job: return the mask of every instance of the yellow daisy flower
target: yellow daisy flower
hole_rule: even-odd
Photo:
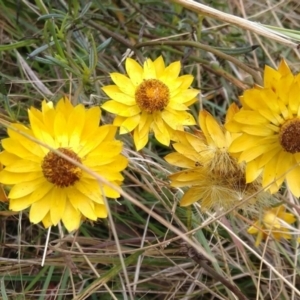
[[[89,174],[52,151],[34,142],[12,129],[8,129],[8,138],[2,140],[2,145],[5,150],[0,153],[0,161],[5,167],[0,173],[0,183],[12,186],[8,196],[10,202],[9,208],[14,211],[21,211],[30,207],[29,219],[35,224],[42,221],[46,228],[57,223],[61,220],[69,231],[77,229],[80,225],[80,221],[85,218],[93,220],[107,217],[107,211],[102,197],[116,198],[120,196],[118,192],[104,184],[99,184],[97,180]],[[20,124],[11,124],[12,128],[24,133],[59,151],[87,167],[118,187],[123,182],[123,177],[120,173],[127,165],[127,159],[121,155],[122,142],[114,140],[117,127],[111,125],[99,126],[101,110],[96,106],[87,110],[80,104],[74,107],[67,98],[63,98],[53,108],[53,103],[43,101],[41,111],[31,107],[28,112],[30,124],[30,128]]]
[[[147,59],[142,67],[133,59],[127,57],[125,65],[128,76],[118,73],[111,73],[111,79],[116,84],[103,87],[103,91],[112,99],[103,104],[102,108],[117,115],[113,124],[120,127],[120,134],[128,133],[133,131],[134,142],[137,150],[141,149],[147,144],[149,136],[149,132],[153,131],[156,139],[162,144],[168,146],[174,137],[175,130],[184,131],[184,125],[194,125],[195,121],[191,114],[187,112],[189,106],[196,101],[196,96],[200,91],[193,89],[188,89],[194,79],[192,75],[179,76],[181,65],[179,61],[173,63],[166,67],[163,59],[160,55],[156,60]]]
[[[195,134],[191,134],[186,132],[178,132],[178,142],[173,145],[176,152],[169,154],[165,158],[169,163],[179,167],[184,168],[184,170],[169,176],[172,187],[180,187],[189,186],[189,188],[180,201],[180,206],[187,206],[195,202],[200,201],[203,210],[210,209],[218,209],[223,208],[227,210],[235,206],[243,199],[248,198],[254,203],[257,197],[265,200],[271,197],[262,192],[254,199],[252,195],[262,188],[257,181],[252,184],[246,184],[245,179],[244,169],[228,151],[228,149],[236,136],[227,131],[206,111],[201,111],[199,115],[199,123],[202,131]],[[238,110],[237,106],[233,104],[228,110],[226,118],[226,123],[230,120]]]
[[[246,162],[246,182],[252,182],[262,173],[262,185],[269,188],[272,194],[277,192],[285,179],[288,187],[295,196],[300,197],[300,168],[299,164],[300,160],[300,74],[294,76],[284,60],[282,60],[277,71],[267,66],[266,65],[264,75],[264,87],[257,86],[244,92],[241,100],[243,107],[226,126],[229,131],[242,134],[231,144],[229,151],[233,153],[239,154],[239,162]]]
[[[291,228],[290,224],[293,224],[296,220],[295,215],[291,213],[287,213],[284,206],[280,204],[280,206],[266,210],[263,214],[262,219],[255,221],[253,225],[247,230],[248,234],[257,235],[255,245],[258,246],[264,238],[270,235],[277,240],[280,240],[281,238],[288,239],[292,239]],[[300,241],[300,238],[297,239]]]

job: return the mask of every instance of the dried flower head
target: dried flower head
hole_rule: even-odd
[[[241,201],[247,199],[244,206],[249,207],[250,203],[255,204],[258,199],[260,203],[269,203],[273,198],[267,193],[263,192],[259,180],[247,185],[245,178],[244,166],[239,164],[234,156],[228,152],[229,147],[236,136],[229,132],[222,126],[206,111],[202,111],[199,115],[199,123],[202,131],[195,134],[191,134],[186,132],[178,132],[178,142],[173,145],[176,152],[169,154],[164,158],[171,164],[185,169],[170,176],[171,185],[175,187],[189,186],[190,188],[184,194],[180,202],[180,206],[186,206],[200,200],[202,209],[213,209],[218,210],[223,209],[227,210],[239,205]],[[226,123],[230,120],[238,110],[237,106],[233,104],[228,110],[226,117]]]

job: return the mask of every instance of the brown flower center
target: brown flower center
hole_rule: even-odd
[[[137,89],[135,93],[135,99],[137,104],[141,110],[150,113],[157,111],[161,111],[168,105],[170,96],[169,88],[165,84],[159,80],[155,79],[147,79],[140,84]]]
[[[279,134],[279,141],[281,145],[285,151],[291,153],[295,153],[300,152],[300,120],[299,118],[295,118],[287,121],[282,125]]]
[[[75,182],[79,180],[81,175],[81,169],[52,151],[50,151],[44,158],[42,164],[42,170],[45,178],[51,183],[61,188],[67,187],[75,184]],[[81,163],[81,159],[77,155],[76,153],[71,150],[64,148],[58,148],[57,150],[71,158]]]

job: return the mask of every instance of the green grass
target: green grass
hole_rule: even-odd
[[[125,171],[124,196],[116,202],[109,201],[113,223],[108,219],[95,222],[85,221],[76,234],[70,234],[59,226],[51,229],[45,264],[41,266],[48,231],[41,226],[29,223],[27,210],[21,214],[8,211],[8,203],[0,203],[0,299],[54,299],[58,300],[71,299],[236,299],[236,292],[243,299],[300,299],[299,253],[294,242],[268,240],[255,248],[255,239],[246,232],[248,224],[244,219],[231,216],[202,214],[198,207],[180,208],[177,203],[181,196],[180,191],[169,187],[167,177],[175,168],[162,159],[173,147],[163,147],[153,139],[142,152],[134,151],[133,141],[129,135],[118,136],[125,144],[124,154],[130,159],[129,168]],[[236,102],[245,89],[262,82],[262,70],[266,64],[276,67],[283,56],[295,72],[300,71],[299,52],[288,40],[278,41],[244,29],[242,24],[231,25],[223,18],[212,18],[202,13],[190,10],[187,3],[179,4],[172,1],[78,1],[42,1],[0,1],[0,117],[5,120],[28,123],[27,110],[32,105],[38,107],[43,99],[55,101],[64,95],[69,95],[74,103],[83,103],[89,106],[102,104],[107,98],[100,87],[111,83],[109,72],[124,72],[123,56],[130,55],[140,61],[162,55],[167,63],[181,59],[183,67],[182,74],[194,74],[193,88],[201,89],[199,100],[192,108],[192,114],[197,117],[199,109],[205,108],[222,121],[229,103]],[[200,3],[227,13],[259,23],[291,30],[294,38],[299,36],[298,30],[300,6],[296,0],[277,6],[278,1],[233,1],[201,0]],[[112,122],[112,115],[103,111],[102,122]],[[6,138],[6,129],[1,127],[1,138]],[[197,249],[190,252],[192,245]]]

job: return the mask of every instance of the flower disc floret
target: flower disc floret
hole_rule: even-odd
[[[162,111],[168,104],[170,95],[168,87],[162,82],[156,79],[149,79],[142,82],[137,88],[135,94],[135,98],[136,102],[140,109],[145,111],[151,114],[152,113]]]
[[[45,178],[51,183],[60,188],[71,186],[75,184],[75,182],[79,180],[82,172],[80,168],[69,161],[65,159],[58,154],[50,150],[44,158],[42,162],[42,171]],[[81,163],[81,160],[75,152],[71,150],[63,148],[58,148],[57,150],[78,162]]]
[[[294,118],[290,120],[287,120],[281,127],[279,133],[279,141],[282,147],[285,151],[293,154],[298,153],[300,153],[300,118]]]

